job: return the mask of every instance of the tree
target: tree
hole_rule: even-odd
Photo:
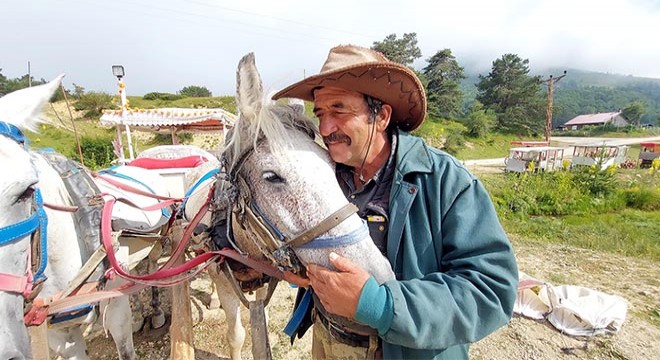
[[[408,66],[416,59],[422,56],[421,51],[417,45],[416,33],[405,33],[401,39],[397,39],[396,34],[390,34],[382,41],[378,41],[374,42],[371,48],[384,54],[389,60]]]
[[[76,99],[80,99],[85,93],[85,88],[82,86],[75,83],[73,83],[74,88],[73,93],[73,97]]]
[[[497,118],[494,112],[489,109],[484,109],[482,104],[477,101],[472,107],[469,114],[461,121],[466,126],[468,135],[477,138],[485,136],[496,124]]]
[[[445,49],[438,52],[427,60],[428,64],[423,70],[424,75],[427,81],[426,87],[428,99],[428,106],[429,114],[436,117],[452,118],[460,114],[463,100],[463,95],[460,89],[460,81],[465,78],[463,69],[458,63],[452,54],[450,49]]]
[[[502,131],[531,134],[541,131],[545,125],[543,114],[544,101],[540,91],[540,77],[529,75],[528,59],[523,60],[516,54],[506,54],[495,60],[490,73],[486,76],[480,75],[477,85],[477,100],[483,104],[486,109],[492,109],[497,116],[497,128]]]
[[[178,92],[178,94],[189,97],[211,97],[212,95],[211,91],[205,87],[190,85],[192,86],[187,86],[182,89]]]
[[[112,96],[106,93],[102,92],[97,92],[91,91],[82,95],[74,104],[74,109],[81,111],[85,111],[84,117],[91,118],[98,118],[102,113],[103,109],[111,109],[115,108],[112,102]]]
[[[622,110],[622,115],[629,120],[631,124],[640,125],[640,121],[642,117],[646,112],[644,103],[640,101],[637,101],[632,103],[626,107]]]

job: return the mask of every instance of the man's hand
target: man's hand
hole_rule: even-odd
[[[310,285],[310,280],[294,273],[290,271],[285,271],[284,274],[284,280],[299,287],[308,288]]]
[[[349,260],[334,253],[329,254],[330,263],[338,269],[336,272],[315,264],[309,264],[307,267],[307,273],[312,287],[322,303],[325,309],[331,313],[353,319],[357,309],[358,302],[363,286],[370,277],[369,273]]]

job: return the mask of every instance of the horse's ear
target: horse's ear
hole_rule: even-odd
[[[249,53],[240,60],[237,71],[237,86],[236,101],[238,109],[242,115],[251,118],[255,116],[260,111],[262,102],[263,92],[261,79],[255,63],[255,58],[253,53]]]

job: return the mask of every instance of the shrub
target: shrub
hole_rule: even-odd
[[[115,158],[113,146],[110,138],[96,138],[82,137],[80,140],[80,144],[85,165],[86,166],[91,169],[97,169],[109,167],[111,165],[111,161]],[[77,148],[73,150],[77,154]]]
[[[106,93],[100,92],[88,92],[88,93],[81,95],[79,99],[74,103],[74,108],[79,111],[85,111],[84,116],[90,118],[97,117],[101,116],[103,109],[112,109],[116,108],[112,102],[112,96]]]
[[[190,85],[192,86],[187,86],[181,89],[178,93],[181,95],[189,97],[211,97],[212,95],[211,91],[208,88],[200,86]]]
[[[634,187],[633,188],[625,189],[619,191],[619,194],[627,207],[648,211],[660,210],[660,189],[653,189]]]
[[[159,100],[172,101],[182,99],[186,97],[184,95],[176,94],[165,93],[155,92],[146,93],[143,97],[144,100]]]
[[[605,170],[601,170],[599,164],[592,166],[578,166],[573,169],[575,184],[587,190],[591,195],[598,196],[606,196],[612,194],[616,188],[617,184],[615,176],[616,171],[616,167],[610,167]]]

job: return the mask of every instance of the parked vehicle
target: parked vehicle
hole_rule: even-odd
[[[514,147],[509,150],[509,154],[505,159],[505,171],[522,173],[525,172],[552,171],[563,168],[563,160],[565,148],[559,147],[537,146],[531,147]]]
[[[639,157],[640,163],[640,167],[645,168],[651,167],[653,160],[660,158],[660,142],[648,142],[646,143],[640,143],[641,147]]]
[[[588,145],[575,145],[571,162],[571,166],[589,166],[600,165],[601,169],[603,170],[613,165],[618,166],[624,161],[629,147],[625,145],[590,144]]]

